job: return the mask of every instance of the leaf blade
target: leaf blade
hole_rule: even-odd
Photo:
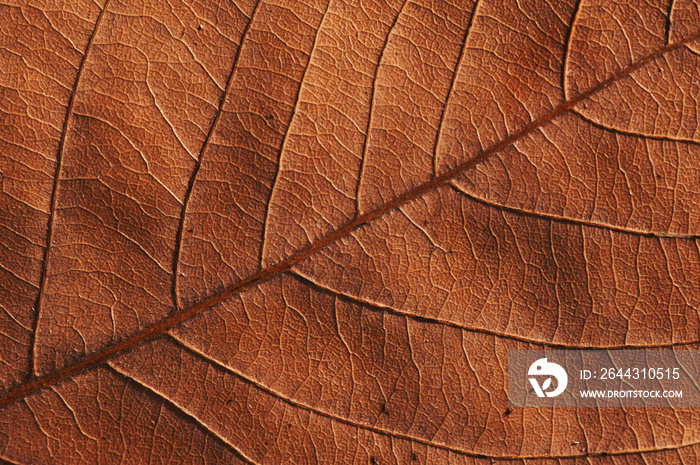
[[[636,284],[645,293],[653,296],[659,305],[650,305],[648,309],[640,307],[624,317],[632,324],[625,330],[613,332],[615,336],[624,336],[623,340],[605,341],[603,339],[591,339],[602,335],[590,331],[587,334],[585,324],[577,326],[576,329],[553,320],[539,309],[529,315],[527,309],[517,308],[508,313],[500,313],[497,318],[484,324],[484,328],[480,328],[481,336],[501,340],[492,335],[501,330],[499,325],[505,322],[507,336],[510,331],[516,335],[514,339],[531,337],[518,333],[529,328],[536,328],[532,341],[557,339],[556,344],[570,344],[583,340],[586,344],[599,345],[602,343],[623,346],[638,344],[651,347],[659,342],[653,339],[661,337],[662,343],[671,346],[693,344],[697,340],[697,335],[692,332],[696,325],[692,324],[684,328],[672,319],[678,317],[678,308],[683,318],[693,318],[692,303],[697,300],[692,290],[692,279],[687,278],[696,273],[694,260],[686,258],[694,253],[692,240],[677,237],[688,232],[672,228],[678,221],[671,213],[670,219],[658,219],[651,214],[652,225],[662,224],[650,234],[642,226],[638,228],[640,234],[626,234],[625,230],[636,231],[637,225],[617,224],[616,221],[610,221],[610,227],[596,225],[593,227],[576,223],[582,219],[570,218],[573,215],[566,213],[559,218],[550,212],[540,212],[535,207],[530,215],[516,214],[513,207],[502,209],[495,203],[488,205],[486,203],[473,202],[473,199],[464,200],[457,191],[444,185],[453,184],[455,187],[465,189],[459,182],[465,179],[464,173],[469,172],[469,181],[474,179],[473,168],[485,160],[491,161],[506,151],[517,148],[525,141],[553,121],[567,115],[568,112],[579,107],[593,97],[614,88],[619,83],[655,64],[655,62],[683,48],[697,38],[697,32],[668,45],[651,49],[653,50],[645,55],[643,54],[616,70],[604,80],[595,81],[595,85],[583,93],[546,108],[542,114],[518,120],[517,111],[507,117],[513,119],[501,137],[494,138],[492,146],[476,154],[472,158],[452,163],[454,166],[449,168],[451,162],[443,163],[438,176],[417,184],[412,184],[412,188],[393,198],[390,194],[387,198],[391,199],[357,216],[350,216],[338,223],[334,231],[320,234],[318,241],[313,241],[305,247],[280,252],[278,259],[272,260],[275,264],[259,269],[255,264],[250,271],[238,276],[230,273],[225,285],[210,285],[210,290],[202,290],[201,284],[193,281],[194,285],[186,286],[187,292],[195,291],[189,302],[185,301],[184,306],[192,305],[181,312],[162,318],[157,316],[151,321],[125,336],[120,336],[100,347],[89,349],[85,354],[92,353],[83,358],[83,354],[76,356],[68,354],[69,351],[59,347],[60,356],[75,361],[64,363],[64,368],[56,370],[50,366],[45,370],[45,376],[35,379],[10,392],[0,402],[5,404],[53,384],[109,360],[113,356],[123,355],[128,350],[142,343],[147,343],[146,347],[157,343],[146,342],[168,332],[177,333],[177,325],[217,305],[227,305],[231,297],[237,298],[259,288],[267,288],[288,270],[305,275],[309,280],[320,278],[330,281],[322,284],[336,296],[343,294],[356,298],[358,301],[370,302],[373,299],[380,301],[388,311],[382,311],[392,321],[405,321],[407,332],[414,340],[404,343],[400,341],[407,339],[398,333],[384,341],[384,347],[391,347],[391,344],[403,345],[411,354],[410,361],[404,360],[406,367],[411,366],[414,368],[406,368],[408,374],[403,378],[406,387],[405,397],[399,404],[415,406],[412,419],[407,417],[392,424],[391,435],[413,441],[425,441],[426,436],[435,437],[440,436],[448,439],[455,445],[455,450],[474,455],[472,459],[478,459],[484,451],[493,453],[495,458],[516,458],[523,454],[532,458],[551,457],[571,446],[575,445],[573,442],[568,446],[562,442],[562,437],[555,435],[553,426],[546,433],[553,445],[548,449],[538,442],[536,434],[532,442],[520,442],[525,447],[509,449],[497,432],[498,419],[494,427],[484,427],[480,433],[464,435],[460,438],[458,436],[450,436],[455,431],[454,424],[447,425],[445,418],[439,413],[444,410],[439,402],[436,404],[439,407],[426,410],[426,405],[411,403],[414,398],[439,398],[430,392],[430,386],[441,386],[440,382],[436,382],[437,376],[431,371],[442,364],[424,360],[414,355],[422,352],[421,345],[430,345],[417,337],[416,334],[426,334],[437,327],[436,332],[460,332],[463,321],[448,321],[449,324],[443,325],[436,321],[428,321],[426,318],[407,318],[403,313],[419,314],[430,308],[430,303],[425,301],[425,296],[420,296],[420,288],[428,284],[433,285],[433,280],[439,278],[440,281],[432,290],[438,293],[433,303],[439,307],[432,307],[439,312],[444,309],[445,296],[449,297],[457,289],[455,281],[463,285],[465,275],[457,276],[450,286],[449,274],[456,270],[454,267],[455,257],[462,259],[463,257],[453,254],[455,247],[463,247],[468,241],[449,241],[439,238],[434,228],[445,218],[418,212],[421,203],[435,203],[436,196],[448,204],[461,204],[461,207],[452,210],[462,212],[461,227],[464,229],[470,225],[465,220],[465,213],[469,208],[477,208],[482,213],[474,216],[478,225],[485,217],[494,218],[500,214],[501,230],[495,235],[503,239],[509,228],[518,250],[510,256],[528,257],[522,261],[531,265],[527,276],[534,276],[532,270],[539,268],[540,275],[546,279],[540,279],[541,285],[534,285],[534,289],[545,289],[553,303],[555,300],[560,307],[569,305],[569,310],[563,314],[578,318],[581,310],[571,303],[586,301],[586,290],[591,294],[589,301],[600,303],[601,296],[606,296],[606,291],[595,290],[591,283],[606,273],[601,273],[595,267],[602,267],[595,261],[595,254],[602,255],[593,248],[611,237],[620,242],[620,237],[627,237],[626,241],[644,245],[636,247],[636,265],[625,268],[624,279],[629,279],[630,275],[632,285]],[[394,248],[372,257],[371,261],[385,270],[377,275],[387,279],[389,293],[379,294],[379,297],[366,294],[367,287],[377,284],[359,282],[357,276],[347,276],[348,265],[340,273],[325,273],[326,267],[315,267],[308,264],[317,263],[320,257],[325,255],[328,259],[329,252],[345,246],[348,241],[357,240],[359,236],[375,230],[374,236]],[[579,426],[589,434],[585,446],[596,450],[615,451],[616,454],[635,454],[639,451],[629,446],[639,437],[638,430],[628,431],[622,444],[612,444],[603,440],[596,435],[601,427],[600,422],[590,417],[584,412],[582,414],[586,419]],[[429,260],[413,268],[436,271],[421,279],[414,279],[413,284],[403,286],[402,279],[405,277],[399,275],[395,277],[396,269],[391,269],[392,260]],[[165,126],[174,138],[173,143],[188,152],[186,137],[178,137],[177,125],[165,113],[178,110],[161,108],[156,100],[151,110],[159,114]],[[673,432],[665,436],[661,448],[672,450],[688,437],[676,434],[680,430],[682,423],[693,423],[694,419],[683,417],[683,420],[673,428]],[[350,253],[340,253],[340,259],[330,257],[329,262],[336,262],[336,265],[344,260],[343,255],[349,256],[351,260],[361,260],[372,254],[377,248],[376,246],[366,247],[369,242],[365,241],[365,246]],[[150,254],[142,251],[149,256],[150,262],[160,266],[167,276],[169,273],[169,258],[164,258],[163,250],[154,248]],[[286,392],[281,396],[292,399],[296,395],[304,402],[302,410],[314,410],[313,395],[306,391]],[[401,443],[398,451],[392,448],[385,448],[382,457],[387,457],[390,449],[395,459],[415,446],[412,443]],[[479,416],[479,410],[470,410],[477,415],[473,426],[477,428],[490,424],[499,417],[496,415],[491,420],[489,416]],[[542,25],[542,17],[559,18],[565,15],[550,14],[550,11],[531,12],[535,17],[532,24]],[[653,444],[656,448],[659,431],[647,431],[642,435],[644,444]],[[337,341],[337,347],[351,348],[357,342],[353,337],[344,337]],[[286,363],[289,366],[301,363],[305,354],[302,349]],[[180,217],[178,220],[179,236],[190,230],[185,227],[187,218]],[[550,34],[551,30],[544,34],[544,39],[558,41],[560,48],[566,39],[560,34],[556,40]],[[655,270],[645,265],[654,261],[665,260],[665,266]],[[372,391],[380,397],[388,390],[388,386],[399,381],[393,380],[383,385],[379,391]],[[440,352],[440,347],[433,347],[421,356],[426,359]],[[603,300],[604,311],[601,314],[606,318],[612,318],[608,310],[614,306]],[[612,417],[604,419],[602,428],[621,423]],[[650,337],[645,339],[644,330],[650,327],[657,327],[664,331],[657,330]],[[139,247],[144,238],[122,234]],[[382,356],[376,350],[373,357],[366,357],[362,363],[370,366],[372,360]],[[621,262],[635,256],[634,249],[629,247]],[[293,309],[284,314],[284,318],[292,319],[294,311],[301,316],[303,312]],[[483,19],[489,16],[484,14],[492,5],[480,6],[481,17]],[[302,89],[307,80],[305,79],[307,66],[298,81]],[[483,360],[476,363],[477,368],[470,368],[474,374],[485,366]],[[338,449],[323,449],[329,451],[321,455],[324,457],[338,454]],[[348,383],[354,388],[361,388],[364,385],[356,380]],[[267,190],[253,188],[252,191],[265,197]],[[611,266],[613,276],[620,266],[628,266],[624,263]],[[669,36],[674,34],[673,20],[667,28]],[[367,125],[371,127],[371,116],[373,112],[371,108],[368,111]],[[388,375],[387,372],[377,372],[375,378],[379,379]],[[624,287],[616,282],[612,284],[615,292]],[[452,308],[451,313],[453,317],[465,318]],[[453,116],[460,115],[456,105],[451,108]],[[390,241],[404,240],[405,243],[398,247]],[[658,311],[659,306],[666,306],[668,315]],[[546,282],[548,280],[555,283],[551,293]],[[525,105],[528,98],[519,97],[516,100]],[[163,182],[160,183],[169,193],[174,191]],[[333,384],[321,383],[322,389],[329,389]],[[536,329],[537,324],[544,319],[548,323]],[[66,337],[58,337],[55,340],[66,344]],[[565,287],[572,282],[580,282],[571,289]],[[657,292],[664,287],[671,290],[669,293]],[[561,455],[562,458],[573,458],[581,455]],[[289,112],[289,119],[294,122],[293,109]],[[136,268],[123,260],[119,266],[127,263],[127,268]],[[119,161],[128,161],[128,157],[120,155]],[[117,210],[104,209],[103,213],[114,213]],[[373,408],[386,409],[387,405],[382,407],[372,403]],[[496,219],[490,222],[491,229],[495,229]],[[99,220],[107,224],[109,218],[100,217]],[[519,28],[523,25],[519,21],[507,21],[515,23]],[[236,230],[248,232],[246,225]],[[263,24],[270,24],[269,17],[264,18]],[[369,326],[376,329],[382,326],[375,323]],[[396,355],[392,360],[394,363],[402,359]],[[215,308],[203,314],[207,315],[215,313]],[[318,25],[310,28],[318,34]],[[449,385],[443,378],[443,390]],[[596,237],[597,239],[586,243],[587,238]],[[142,303],[145,301],[142,296],[135,299]],[[546,244],[546,247],[538,249],[537,244]],[[80,286],[85,289],[94,289],[94,286]],[[509,268],[516,270],[523,265],[512,266]],[[643,303],[645,305],[654,303],[647,299]],[[333,338],[328,334],[324,339],[329,341]],[[416,302],[424,301],[422,309]],[[114,231],[119,232],[119,220]],[[487,282],[489,276],[484,277],[482,284]],[[502,392],[502,389],[491,390],[489,392]],[[351,449],[343,450],[343,457]],[[338,397],[339,402],[349,398]],[[376,457],[370,455],[369,460],[376,460]],[[406,277],[412,279],[410,273],[405,273]],[[102,331],[101,325],[93,329]],[[304,442],[304,447],[314,443]],[[450,224],[460,225],[459,220]],[[295,344],[288,344],[291,351]],[[154,276],[153,269],[147,275]],[[288,444],[292,448],[300,444]],[[502,14],[502,11],[495,11],[494,14]],[[179,265],[176,264],[172,268],[177,270]],[[498,277],[498,272],[489,277]],[[588,289],[583,281],[588,280]],[[502,418],[507,416],[507,412],[502,413]],[[644,184],[636,181],[632,185]],[[516,15],[524,12],[515,10]],[[645,285],[653,282],[662,284]],[[369,268],[362,268],[364,274]],[[323,407],[330,410],[337,407]],[[376,77],[380,75],[376,67]],[[505,438],[513,433],[505,433]],[[344,315],[352,312],[339,312]],[[425,381],[427,384],[416,387]],[[452,227],[453,232],[460,229]],[[390,233],[380,231],[384,228]],[[284,376],[290,375],[283,370]],[[350,289],[341,289],[344,285]],[[595,303],[583,307],[589,308]],[[175,291],[178,284],[173,284]],[[159,382],[157,377],[152,382]],[[381,411],[376,418],[381,418]],[[302,451],[309,455],[309,450]],[[627,412],[633,416],[637,413]],[[410,305],[403,307],[408,301]],[[275,460],[283,460],[275,456]],[[155,204],[162,203],[160,199]],[[310,281],[304,281],[308,286]],[[576,441],[576,444],[581,444],[581,441]],[[435,339],[440,340],[439,334]],[[41,392],[51,391],[52,388]],[[647,450],[643,444],[641,448]],[[675,187],[672,190],[675,196]],[[66,237],[76,234],[67,234]],[[115,288],[111,285],[106,288]],[[628,449],[619,449],[620,446]],[[322,315],[315,317],[321,319]],[[393,227],[396,232],[391,232]],[[551,248],[551,253],[546,249]],[[515,322],[511,325],[512,318]],[[55,296],[55,292],[49,293]],[[290,377],[290,383],[294,385]],[[684,413],[679,411],[682,417]],[[306,457],[311,458],[313,454]]]

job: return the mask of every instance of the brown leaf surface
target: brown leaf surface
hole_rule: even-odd
[[[510,409],[506,393],[507,350],[549,347],[633,347],[700,348],[700,4],[695,0],[638,1],[346,0],[176,0],[106,1],[2,0],[0,18],[0,458],[12,464],[87,463],[166,463],[572,464],[700,463],[700,412],[693,409]]]

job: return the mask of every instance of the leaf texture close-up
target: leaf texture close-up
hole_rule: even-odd
[[[700,0],[0,0],[0,461],[12,464],[220,463],[281,464],[700,464],[700,408],[546,408],[508,407],[508,350],[607,348],[700,349]]]

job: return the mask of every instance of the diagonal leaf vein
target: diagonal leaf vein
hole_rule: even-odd
[[[16,401],[33,392],[37,391],[106,361],[110,358],[146,341],[163,334],[176,325],[220,303],[228,298],[286,271],[296,264],[350,232],[394,209],[436,188],[449,182],[457,176],[472,168],[494,154],[509,146],[613,83],[641,68],[651,61],[700,37],[699,32],[659,49],[574,98],[563,103],[477,155],[369,212],[358,216],[333,232],[314,243],[283,260],[221,291],[206,298],[186,309],[175,313],[128,338],[50,374],[32,380],[6,393],[0,400],[0,408]]]

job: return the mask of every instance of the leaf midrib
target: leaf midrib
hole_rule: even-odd
[[[314,243],[283,260],[207,298],[192,306],[166,318],[124,340],[85,358],[54,373],[37,378],[10,391],[0,398],[0,409],[32,393],[98,365],[113,357],[155,337],[162,335],[178,324],[222,302],[228,298],[286,271],[296,264],[361,226],[451,180],[496,153],[504,149],[613,83],[641,68],[651,61],[672,51],[700,37],[700,31],[680,41],[667,45],[615,74],[572,99],[562,103],[547,113],[531,122],[519,130],[467,161],[462,163],[369,212],[358,215],[351,221]]]

